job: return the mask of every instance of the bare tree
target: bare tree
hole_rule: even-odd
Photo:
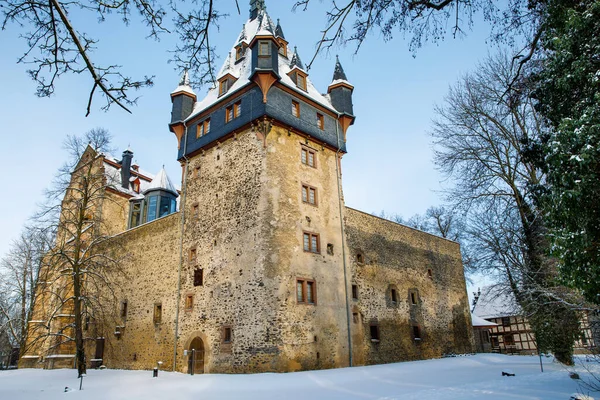
[[[103,219],[103,209],[113,197],[107,195],[107,189],[117,185],[104,173],[102,152],[109,146],[110,136],[106,130],[98,129],[87,133],[82,137],[68,137],[65,146],[72,158],[59,172],[53,188],[48,193],[49,204],[37,219],[54,225],[56,230],[56,240],[45,256],[42,271],[44,278],[37,288],[36,319],[47,321],[38,331],[30,335],[33,347],[36,341],[45,341],[50,352],[59,352],[74,348],[79,376],[86,372],[85,346],[87,327],[94,321],[109,321],[116,318],[115,282],[120,273],[123,256],[120,251],[118,242],[111,240],[111,246],[104,246],[111,237]]]
[[[480,270],[492,270],[501,277],[524,310],[533,327],[540,347],[553,350],[560,361],[572,364],[572,348],[577,329],[577,317],[573,310],[584,307],[577,295],[556,284],[556,269],[553,260],[548,257],[549,250],[542,214],[533,200],[532,189],[544,184],[544,175],[536,166],[523,158],[526,142],[545,133],[545,129],[529,95],[528,82],[523,78],[515,84],[514,79],[516,66],[505,52],[486,60],[474,73],[466,75],[449,93],[443,106],[437,108],[438,118],[434,125],[433,135],[436,147],[435,160],[439,168],[457,184],[448,191],[448,199],[467,213],[468,239],[477,249],[473,260]]]
[[[27,336],[29,323],[35,301],[35,291],[44,254],[48,251],[53,236],[52,231],[34,226],[27,226],[19,238],[12,243],[8,252],[0,261],[0,291],[2,295],[0,299],[0,332],[5,332],[11,342],[19,346],[22,352],[25,348],[25,340]]]

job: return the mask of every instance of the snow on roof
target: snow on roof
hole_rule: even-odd
[[[344,79],[336,79],[331,82],[330,86],[333,86],[339,84],[345,84],[354,88],[354,86],[348,81]]]
[[[472,319],[472,326],[475,327],[490,327],[497,326],[497,324],[486,320],[473,314],[471,315]]]
[[[251,83],[250,79],[250,75],[252,71],[251,58],[248,53],[240,60],[236,62],[231,61],[232,54],[236,54],[235,47],[243,42],[248,44],[258,35],[274,35],[273,23],[266,11],[261,10],[258,17],[245,23],[243,28],[234,45],[228,55],[217,77],[218,80],[228,73],[237,78],[238,78],[231,86],[225,95],[219,96],[218,86],[214,86],[209,89],[205,98],[195,103],[192,112],[186,119],[186,122],[194,118],[200,113],[218,102],[236,94],[238,90]],[[284,57],[279,57],[279,75],[282,77],[280,82],[300,94],[307,97],[330,110],[336,112],[329,99],[319,92],[314,86],[307,76],[307,91],[298,88],[291,78],[287,75],[292,69],[291,61]]]
[[[173,192],[176,195],[178,195],[177,189],[173,184],[167,174],[165,169],[163,167],[152,181],[145,190],[142,191],[145,195],[148,191],[160,189]]]
[[[191,94],[195,97],[196,95],[190,85],[190,81],[189,74],[187,70],[185,70],[181,78],[178,87],[170,94],[174,94],[182,92],[186,92]]]
[[[489,286],[483,288],[475,306],[473,310],[473,315],[485,319],[496,318],[519,315],[523,312],[522,311],[513,294],[496,286]]]

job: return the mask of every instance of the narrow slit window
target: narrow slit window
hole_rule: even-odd
[[[356,285],[352,285],[352,296],[353,300],[358,300],[358,286]]]
[[[193,248],[189,250],[189,262],[192,263],[196,263],[197,259],[197,252],[196,248]]]
[[[154,311],[153,320],[154,324],[160,324],[162,320],[162,304],[158,303],[154,305]]]
[[[411,292],[410,294],[411,304],[413,305],[417,305],[417,296],[415,292]]]
[[[397,294],[396,289],[391,289],[391,300],[394,304],[395,303],[397,302]]]
[[[194,270],[194,287],[203,286],[203,269],[199,268],[198,268]]]
[[[231,327],[224,327],[223,330],[223,343],[228,344],[232,342],[232,331]]]
[[[127,301],[123,301],[121,304],[120,316],[123,318],[126,318],[128,309],[128,305]]]
[[[193,308],[193,299],[194,299],[193,295],[187,295],[186,297],[185,304],[185,308],[187,311],[191,311]]]
[[[300,104],[296,101],[292,101],[292,113],[294,117],[299,118],[300,116]]]
[[[421,338],[421,331],[419,326],[415,325],[412,327],[413,331],[413,336],[415,340],[420,340]]]
[[[379,326],[376,324],[371,324],[370,327],[370,331],[371,341],[374,342],[378,342],[380,341],[380,337]]]

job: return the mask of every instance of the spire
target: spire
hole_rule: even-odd
[[[274,35],[275,33],[275,28],[273,27],[273,23],[270,17],[266,12],[265,10],[260,10],[258,13],[258,25],[257,34],[259,34],[267,32]]]
[[[348,81],[347,80],[347,78],[342,66],[339,60],[339,58],[336,54],[336,63],[333,77],[333,81],[342,80]]]
[[[277,19],[277,25],[275,31],[275,36],[280,38],[285,39],[285,37],[282,28],[280,24],[280,21],[281,20]]]
[[[181,77],[179,84],[179,86],[190,86],[190,82],[189,75],[187,67],[184,71],[184,72]]]
[[[240,43],[247,40],[246,29],[246,25],[244,24],[238,40],[238,43]]]
[[[265,0],[250,0],[250,19],[252,20],[256,18],[259,15],[260,11],[266,11],[266,9]]]
[[[304,69],[304,67],[301,61],[297,51],[297,47],[294,47],[294,53],[291,60],[290,64],[290,68],[292,68],[295,66],[301,69]]]
[[[195,92],[193,90],[190,85],[190,79],[189,74],[187,69],[185,69],[180,79],[178,87],[170,94],[172,95],[179,94],[183,92],[187,93],[191,95],[195,98],[196,96]]]

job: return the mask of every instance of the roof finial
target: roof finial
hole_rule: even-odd
[[[190,80],[188,70],[188,68],[185,68],[180,80],[179,85],[180,86],[190,86]]]
[[[280,38],[285,39],[285,38],[280,22],[279,17],[277,20],[277,25],[275,31],[275,36]]]

